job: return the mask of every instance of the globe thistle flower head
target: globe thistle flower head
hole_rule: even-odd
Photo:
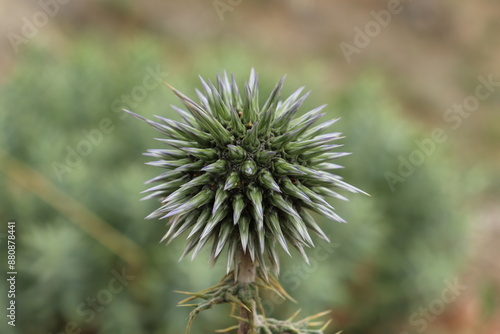
[[[281,99],[284,77],[280,80],[262,105],[260,103],[257,77],[253,69],[241,92],[233,77],[218,75],[215,83],[201,79],[204,92],[197,90],[198,103],[171,87],[186,109],[173,108],[179,112],[185,122],[180,122],[157,116],[158,121],[151,121],[131,112],[136,117],[150,124],[164,136],[157,139],[168,147],[160,149],[151,149],[145,154],[157,160],[147,163],[164,169],[163,173],[149,181],[159,184],[145,191],[151,193],[144,198],[161,198],[161,206],[146,218],[168,219],[169,228],[162,240],[172,240],[183,234],[187,235],[187,244],[182,258],[192,252],[192,259],[206,246],[211,246],[210,259],[214,264],[226,248],[228,271],[237,264],[241,252],[249,255],[253,261],[265,268],[267,258],[275,271],[279,272],[278,246],[290,254],[289,248],[294,246],[308,262],[304,247],[314,247],[311,231],[327,241],[327,237],[309,212],[315,212],[338,222],[344,222],[324,197],[345,198],[336,191],[362,192],[333,173],[340,167],[335,161],[348,153],[338,152],[340,133],[323,133],[335,120],[319,123],[324,105],[295,117],[308,94],[302,94],[302,87],[285,99]]]

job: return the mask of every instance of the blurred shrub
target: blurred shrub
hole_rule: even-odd
[[[427,138],[430,134],[418,133],[418,127],[398,116],[398,107],[385,92],[383,81],[377,74],[367,74],[349,87],[332,101],[331,109],[342,117],[337,126],[346,135],[345,146],[353,155],[345,159],[345,178],[369,193],[372,197],[351,196],[350,202],[338,208],[348,221],[346,225],[331,225],[331,239],[340,245],[325,263],[320,275],[315,275],[316,284],[307,281],[299,291],[310,300],[328,305],[334,300],[333,310],[337,315],[338,328],[350,333],[391,333],[409,326],[409,316],[421,307],[427,307],[432,300],[439,297],[446,286],[444,280],[453,281],[466,250],[465,225],[465,212],[459,208],[466,189],[460,188],[457,174],[446,157],[446,148],[437,146],[433,155],[426,156],[424,164],[415,167],[414,173],[391,189],[384,174],[389,171],[397,174],[400,156],[407,158],[417,147],[414,140]],[[329,285],[333,287],[326,295],[321,289]]]
[[[194,91],[198,72],[204,75],[226,68],[240,78],[246,76],[254,59],[232,47],[203,48],[184,55],[184,50],[167,50],[159,40],[133,37],[126,41],[108,41],[90,36],[74,41],[65,52],[32,47],[23,55],[7,84],[0,88],[0,145],[8,154],[4,167],[17,160],[37,171],[68,196],[67,205],[71,205],[71,197],[100,217],[122,236],[139,246],[144,253],[142,267],[129,274],[135,278],[103,306],[89,304],[108,286],[114,271],[130,270],[121,252],[110,252],[114,238],[104,235],[104,245],[72,224],[73,220],[61,213],[54,202],[58,197],[48,191],[42,199],[29,189],[20,187],[11,177],[12,168],[3,170],[7,177],[0,180],[1,216],[15,218],[19,223],[19,292],[18,327],[21,333],[61,333],[71,321],[85,333],[175,333],[183,331],[188,311],[174,306],[182,298],[171,290],[201,289],[217,281],[224,269],[210,270],[203,260],[177,263],[182,245],[174,242],[167,251],[157,243],[164,230],[164,223],[142,221],[143,217],[152,210],[153,203],[138,201],[143,181],[153,176],[153,171],[140,165],[147,160],[139,156],[152,144],[150,128],[123,117],[115,101],[143,84],[149,68],[171,71],[172,83],[183,90]],[[398,155],[407,156],[414,147],[415,128],[402,120],[384,94],[384,87],[374,75],[364,78],[331,101],[332,117],[343,116],[336,127],[347,135],[345,141],[347,150],[356,154],[341,162],[349,165],[345,176],[350,182],[372,194],[371,198],[353,197],[350,203],[339,208],[350,224],[335,225],[325,221],[335,247],[322,246],[325,253],[311,253],[312,267],[304,266],[298,257],[285,261],[282,278],[283,285],[311,312],[333,307],[335,311],[334,329],[349,329],[349,333],[386,333],[395,324],[407,324],[408,315],[437,295],[443,287],[443,280],[453,278],[463,244],[462,218],[456,210],[454,180],[448,179],[449,170],[434,155],[392,193],[384,177],[384,172],[397,170]],[[68,146],[74,150],[87,138],[83,132],[99,129],[103,119],[109,119],[113,127],[91,151],[60,177],[54,167],[54,161],[67,165]],[[160,84],[129,108],[148,117],[156,113],[169,116],[170,109],[167,105],[174,97]],[[195,323],[192,333],[203,332],[232,324],[223,308],[201,316]],[[261,78],[263,88],[270,86],[282,73],[268,64]],[[268,309],[286,315],[295,310],[269,297]],[[316,72],[308,74],[310,82],[326,82],[328,78],[318,78]],[[316,87],[319,95],[329,95],[328,87]]]

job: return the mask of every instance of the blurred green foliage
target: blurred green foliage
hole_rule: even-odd
[[[454,278],[465,247],[464,213],[457,211],[460,190],[440,149],[392,192],[383,173],[397,170],[399,155],[407,156],[415,148],[414,139],[422,135],[415,126],[404,120],[377,73],[367,74],[343,91],[332,94],[330,87],[319,84],[329,81],[320,64],[297,67],[297,76],[292,70],[265,63],[259,69],[259,59],[247,54],[239,46],[197,47],[186,55],[181,47],[175,50],[157,39],[139,36],[113,41],[90,35],[74,40],[65,51],[33,46],[26,50],[4,86],[0,87],[0,144],[4,153],[0,183],[0,218],[18,221],[18,333],[63,333],[73,326],[82,329],[81,333],[178,333],[184,330],[188,310],[174,306],[182,297],[172,290],[196,291],[216,283],[225,271],[223,265],[210,269],[203,256],[194,261],[176,262],[184,245],[176,241],[166,249],[157,243],[165,230],[165,222],[143,220],[155,203],[139,201],[144,181],[154,176],[155,171],[142,164],[148,160],[140,155],[148,148],[162,146],[152,140],[150,128],[123,115],[116,102],[142,85],[149,68],[169,73],[167,80],[181,90],[192,93],[198,85],[198,74],[213,77],[217,71],[226,69],[242,81],[253,65],[260,74],[262,90],[267,90],[284,72],[289,74],[288,93],[302,83],[313,89],[310,107],[326,102],[330,104],[328,117],[343,117],[334,129],[344,132],[346,150],[355,154],[340,162],[347,167],[342,173],[349,182],[369,192],[373,197],[350,196],[351,201],[338,207],[349,223],[343,224],[322,221],[335,246],[329,248],[319,242],[319,252],[310,249],[312,265],[308,268],[299,257],[285,259],[281,277],[284,286],[309,314],[330,308],[334,309],[332,331],[343,329],[350,333],[385,333],[408,325],[408,316],[419,307],[425,305],[444,288],[443,280]],[[61,198],[52,193],[53,188],[44,188],[44,197],[35,192],[39,184],[22,188],[14,179],[12,173],[24,174],[26,169],[16,167],[18,162],[35,170],[68,197],[63,204],[73,208],[73,199],[101,218],[123,237],[135,244],[143,252],[140,266],[132,268],[124,253],[110,251],[116,241],[111,234],[97,238],[57,208]],[[147,117],[157,114],[177,118],[167,105],[175,102],[173,95],[161,84],[127,107]],[[83,147],[82,141],[90,141],[82,131],[99,130],[103,118],[108,120],[108,133],[102,132],[102,139],[63,173],[55,167],[54,162],[67,165],[68,152]],[[227,317],[229,310],[221,308],[200,316],[193,326],[192,333],[208,332],[231,325],[234,320]],[[298,306],[276,301],[272,295],[265,295],[269,312],[289,316]],[[123,269],[134,278],[117,293],[111,291],[110,283]],[[1,323],[0,332],[9,333],[9,329]],[[116,291],[122,286],[113,282]]]

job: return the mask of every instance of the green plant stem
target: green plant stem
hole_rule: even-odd
[[[248,295],[250,294],[250,290],[249,284],[255,282],[256,272],[256,266],[250,257],[248,253],[240,252],[240,262],[238,267],[238,271],[236,277],[237,282],[241,285],[242,293]],[[248,334],[253,332],[253,320],[254,314],[243,307],[240,307],[239,317],[241,318],[239,325],[238,334]]]

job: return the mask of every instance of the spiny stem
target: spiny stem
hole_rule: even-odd
[[[256,273],[256,265],[252,260],[249,254],[241,251],[240,256],[240,261],[237,272],[236,277],[237,282],[242,285],[242,290],[240,293],[251,296],[251,293],[249,285],[255,281]],[[253,319],[254,315],[253,312],[249,312],[245,307],[240,307],[239,317],[241,318],[239,325],[238,334],[250,334],[253,330]]]

